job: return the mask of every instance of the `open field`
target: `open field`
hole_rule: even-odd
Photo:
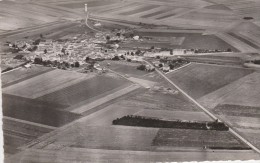
[[[260,81],[260,73],[259,73],[256,72],[244,79],[243,85],[240,86],[239,89],[234,90],[232,97],[231,95],[225,99],[224,103],[229,104],[239,105],[250,106],[260,107],[260,102],[258,97],[260,96],[260,89],[259,85]]]
[[[196,27],[199,28],[207,29],[207,28],[220,30],[226,28],[227,28],[237,22],[239,18],[233,15],[231,15],[227,12],[222,13],[215,9],[208,9],[206,14],[199,12],[202,8],[212,4],[207,2],[203,1],[198,2],[197,0],[195,5],[194,2],[188,1],[190,2],[181,3],[178,1],[138,1],[142,7],[136,8],[130,8],[126,6],[122,5],[122,3],[117,3],[121,6],[121,11],[108,12],[104,12],[100,13],[98,11],[94,13],[95,15],[108,18],[114,18],[118,20],[125,20],[137,22],[141,22],[157,24],[174,26],[186,28]],[[150,9],[150,5],[156,5],[156,8]],[[198,12],[197,16],[191,17],[194,13]],[[161,12],[165,10],[167,12]],[[219,15],[222,14],[222,17]]]
[[[237,51],[244,52],[255,52],[258,50],[248,44],[242,41],[241,40],[234,37],[226,33],[216,33],[218,34],[214,34],[218,37],[226,42],[227,42],[231,45],[237,49],[239,50]]]
[[[95,108],[110,101],[114,100],[127,94],[139,88],[139,86],[135,85],[131,85],[129,86],[124,88],[120,88],[118,91],[112,90],[110,90],[114,92],[112,93],[108,92],[109,94],[105,93],[108,95],[102,97],[97,100],[94,101],[89,103],[89,100],[85,101],[82,102],[72,106],[72,108],[75,108],[70,112],[79,113],[84,113],[93,109],[94,108]]]
[[[137,71],[137,66],[141,65],[140,64],[140,63],[129,62],[123,61],[104,61],[99,64],[105,67],[107,67],[112,70],[122,74],[127,74],[131,76],[142,76],[148,73],[149,72],[138,70]],[[108,63],[110,64],[108,67]]]
[[[200,11],[194,11],[180,17],[181,18],[182,18],[190,20],[194,19],[197,20],[211,20],[213,19],[219,22],[220,23],[225,23],[229,21],[230,22],[236,21],[240,19],[235,15],[230,12],[222,12],[224,11],[219,12],[208,10]],[[209,12],[204,12],[207,11]],[[224,16],[224,20],[223,18]]]
[[[13,136],[6,134],[3,135],[4,139],[4,152],[8,154],[14,154],[20,151],[20,150],[17,149],[18,147],[27,143],[30,142],[30,139],[21,138]]]
[[[260,132],[260,129],[253,128],[253,129],[237,128],[238,131],[247,137],[250,141],[254,143],[255,146],[259,148],[260,146],[260,140],[259,136]]]
[[[110,105],[105,107],[101,110],[93,114],[93,116],[90,115],[88,119],[84,120],[84,124],[90,126],[112,126],[112,121],[117,118],[123,117],[123,116],[135,114],[137,112],[141,110],[141,108],[134,107],[121,105],[121,104],[116,102],[116,103]]]
[[[126,16],[135,14],[149,10],[159,7],[160,6],[154,5],[147,5],[141,8],[138,8],[134,10],[129,11],[120,13],[120,15],[126,15]]]
[[[211,109],[220,104],[241,105],[246,106],[259,107],[260,105],[259,101],[258,99],[260,90],[259,89],[259,83],[260,73],[256,72],[254,72],[239,79],[219,89],[199,98],[199,102],[206,107]]]
[[[76,119],[80,117],[78,114],[71,113],[69,112],[58,110],[61,109],[67,106],[53,103],[43,102],[35,100],[25,98],[11,95],[3,94],[3,115],[9,117],[15,118],[28,121],[42,124],[56,127],[61,126]]]
[[[30,3],[20,3],[9,1],[4,1],[0,2],[0,9],[2,14],[5,21],[1,21],[4,23],[1,23],[0,28],[2,30],[15,30],[20,28],[31,27],[37,25],[41,25],[41,24],[54,22],[61,19],[61,17],[65,17],[69,19],[77,19],[76,14],[72,13],[62,10],[51,8],[48,7]]]
[[[169,74],[168,77],[186,92],[192,97],[196,99],[197,99],[207,94],[220,88],[249,74],[253,72],[254,71],[246,69],[240,68],[236,68],[221,66],[213,65],[197,64],[193,64],[180,70],[174,73]]]
[[[231,47],[232,51],[237,51],[238,50],[227,43],[223,41],[217,37],[213,35],[203,35],[200,33],[183,33],[165,32],[136,32],[137,35],[155,37],[184,37],[185,39],[181,45],[172,45],[172,48],[178,48],[197,49],[215,49],[226,50]]]
[[[260,38],[259,40],[260,32],[260,26],[254,23],[250,22],[242,22],[244,23],[240,23],[239,26],[237,26],[232,30],[236,33],[245,38],[249,41],[259,46],[260,44]]]
[[[51,129],[50,129],[33,125],[27,123],[23,123],[20,121],[18,121],[8,117],[4,117],[3,122],[4,139],[4,149],[6,153],[13,154],[19,151],[16,148],[21,146],[30,141],[42,135],[51,131],[53,130]],[[8,142],[11,141],[13,142]]]
[[[152,37],[152,40],[147,40],[144,42],[149,43],[156,43],[154,44],[158,43],[162,43],[166,44],[169,43],[171,45],[181,45],[185,39],[185,37]]]
[[[227,121],[231,122],[234,127],[249,129],[251,129],[260,130],[260,121],[259,117],[255,118],[256,117],[251,117],[235,116],[231,116],[221,115],[219,116]]]
[[[133,104],[129,104],[134,106],[136,105],[143,106],[144,109],[159,110],[179,111],[199,111],[199,110],[196,105],[195,105],[185,98],[183,95],[179,94],[166,94],[154,91],[155,92],[151,91],[151,92],[148,91],[146,92],[130,98],[125,101],[126,102],[125,105],[127,105],[127,103],[131,103]]]
[[[40,126],[41,125],[35,125],[31,123],[27,123],[26,121],[18,120],[20,119],[15,119],[8,117],[4,117],[3,120],[3,130],[7,131],[11,131],[15,133],[17,133],[23,135],[27,138],[35,138],[40,136],[51,131],[56,128],[53,127],[53,129],[49,127],[50,128],[45,127],[44,125]]]
[[[151,150],[152,141],[156,134],[159,129],[150,129],[142,128],[111,126],[88,126],[83,123],[78,124],[74,127],[64,131],[44,142],[49,144],[42,148],[45,149],[50,149],[48,150],[54,149],[58,150],[63,148],[74,147],[80,148],[97,149],[123,150]],[[47,143],[51,141],[53,143]],[[36,149],[39,147],[35,147]]]
[[[214,64],[227,65],[240,65],[244,62],[237,56],[227,56],[231,53],[224,53],[220,56],[215,55],[207,54],[209,55],[204,54],[200,55],[195,55],[185,56],[185,58],[191,62],[204,63]]]
[[[60,21],[53,23],[45,25],[47,24],[45,24],[41,26],[36,25],[38,26],[23,29],[19,30],[15,30],[15,32],[11,32],[6,34],[3,34],[1,38],[1,41],[14,41],[18,39],[22,39],[21,40],[25,38],[34,39],[38,39],[40,35],[41,34],[47,38],[51,38],[55,39],[59,38],[57,35],[57,33],[61,35],[61,34],[66,35],[69,33],[70,29],[74,28],[75,29],[80,29],[76,27],[80,24],[78,22],[74,22],[66,21],[62,20],[64,21]],[[84,28],[87,29],[89,28]],[[81,31],[83,30],[78,30]]]
[[[248,118],[251,117],[259,118],[260,116],[260,107],[255,107],[245,106],[237,105],[221,104],[223,105],[219,105],[213,109],[214,112],[221,115],[235,116],[248,117]]]
[[[144,11],[137,14],[134,14],[134,16],[137,16],[143,18],[147,18],[155,16],[161,14],[168,12],[171,8],[167,6],[160,6],[158,7],[157,7],[153,9]]]
[[[256,49],[260,49],[260,47],[256,44],[250,41],[239,34],[230,32],[229,34],[228,32],[228,34],[241,41],[247,44]]]
[[[205,131],[201,130],[175,129],[160,129],[156,137],[153,142],[153,145],[158,146],[165,146],[186,147],[201,147],[205,146],[210,147],[221,147],[225,148],[240,147],[244,148],[247,147],[247,146],[238,141],[235,137],[228,132],[224,131]]]
[[[236,104],[220,104],[216,106],[213,110],[214,113],[218,115],[221,119],[225,121],[231,125],[241,134],[255,146],[259,148],[260,146],[259,136],[260,128],[260,121],[259,116],[260,118],[259,105],[258,106],[258,107],[243,106],[238,103]]]
[[[33,67],[26,69],[28,68],[20,68],[13,71],[9,72],[6,73],[1,75],[2,85],[2,87],[7,87],[14,84],[18,83],[31,78],[42,74],[54,70],[48,67],[36,66],[31,66]]]
[[[113,78],[105,76],[101,75],[103,76],[97,76],[74,84],[66,87],[62,89],[55,91],[45,95],[38,98],[36,99],[43,101],[47,101],[68,105],[73,105],[86,100],[94,97],[117,88],[123,85],[128,83],[126,80],[118,78]]]
[[[219,104],[242,105],[245,106],[259,107],[260,103],[258,99],[260,90],[259,89],[259,83],[260,73],[256,72],[254,72],[239,79],[217,90],[205,95],[198,99],[199,102],[204,106],[208,108],[212,109]]]
[[[260,146],[260,142],[258,138],[260,130],[260,123],[259,119],[260,115],[259,110],[260,103],[259,102],[259,72],[254,72],[243,77],[219,89],[200,98],[199,101],[202,105],[210,109],[221,119],[225,121],[235,128],[235,129],[247,139],[255,146],[259,148]]]
[[[219,104],[218,106],[213,109],[213,112],[218,115],[221,119],[225,121],[231,125],[241,134],[255,146],[259,148],[260,146],[259,134],[260,132],[260,121],[259,116],[260,118],[259,109],[259,104],[258,107],[243,106],[239,105]]]
[[[93,127],[94,126],[89,127],[85,127],[81,126],[84,128],[80,128],[80,132],[82,136],[75,138],[77,139],[74,138],[72,147],[85,148],[92,148],[120,150],[151,150],[152,146],[151,148],[152,141],[156,134],[158,130],[158,129],[137,128],[131,127]],[[57,143],[64,141],[66,142],[71,140],[66,140],[67,138],[64,137],[65,140],[60,140]]]
[[[30,98],[37,98],[49,93],[54,92],[58,90],[75,84],[93,77],[95,75],[87,75],[79,73],[56,69],[56,70],[45,73],[34,77],[29,79],[10,86],[3,89],[3,93],[10,94],[23,97]]]

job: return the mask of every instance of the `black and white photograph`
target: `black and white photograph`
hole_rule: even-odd
[[[154,163],[219,161],[232,163],[239,162],[260,162],[260,0],[0,0],[0,39],[1,101],[2,153],[4,163]]]

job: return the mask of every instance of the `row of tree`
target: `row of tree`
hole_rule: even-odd
[[[34,60],[34,64],[39,64],[45,66],[51,66],[56,67],[60,69],[66,69],[72,67],[80,67],[80,65],[78,61],[77,61],[72,64],[69,63],[64,61],[63,62],[59,62],[55,60],[56,61],[44,60],[43,62],[42,58],[38,57],[37,56]]]
[[[205,130],[211,130],[228,131],[229,129],[228,125],[227,127],[223,122],[213,121],[215,122],[194,122],[177,120],[173,121],[159,119],[148,117],[132,115],[128,115],[121,118],[118,118],[112,121],[112,124],[115,125],[135,126],[141,127],[145,127],[164,128],[173,128],[186,129]]]

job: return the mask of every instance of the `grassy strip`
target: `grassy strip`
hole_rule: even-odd
[[[121,118],[119,118],[115,120],[113,120],[112,124],[115,125],[135,126],[141,127],[145,127],[164,128],[175,128],[186,129],[205,130],[209,130],[228,131],[229,129],[229,127],[224,124],[225,123],[219,122],[191,122],[176,120],[178,121],[173,121],[163,120],[149,117],[137,116],[129,115]]]

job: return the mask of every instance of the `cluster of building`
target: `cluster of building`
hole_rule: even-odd
[[[164,72],[168,72],[172,70],[176,69],[189,63],[189,61],[183,58],[179,57],[178,57],[174,59],[159,59],[159,58],[152,62],[154,66],[160,69]]]

